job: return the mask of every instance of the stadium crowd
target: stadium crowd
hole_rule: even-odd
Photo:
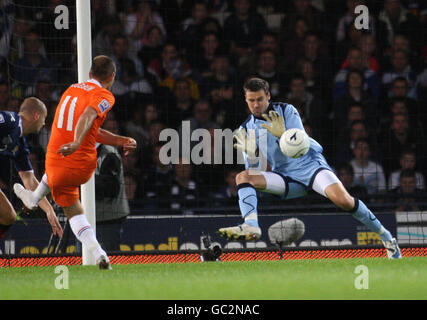
[[[427,78],[427,4],[422,0],[312,0],[275,1],[271,0],[92,0],[92,34],[93,56],[104,54],[110,56],[117,65],[116,81],[112,89],[117,103],[104,124],[108,130],[136,138],[140,147],[137,152],[123,158],[126,193],[134,209],[153,209],[157,213],[190,213],[197,207],[237,206],[236,174],[243,169],[236,165],[187,164],[181,159],[176,165],[165,165],[160,160],[159,133],[167,127],[182,131],[182,121],[189,120],[191,132],[202,127],[212,133],[214,129],[236,128],[249,116],[241,85],[248,77],[257,76],[269,81],[272,100],[290,103],[298,109],[308,134],[321,143],[327,158],[346,187],[363,200],[394,202],[396,210],[418,210],[423,208],[417,200],[425,190],[426,162]],[[44,173],[43,159],[49,137],[51,121],[59,99],[66,87],[77,81],[77,59],[74,10],[74,1],[58,0],[41,1],[5,0],[0,3],[0,110],[16,110],[25,97],[34,95],[48,106],[49,115],[41,134],[30,139],[32,150],[31,157],[38,179]],[[55,29],[55,7],[65,5],[69,8],[70,24],[68,29]],[[354,8],[365,4],[369,9],[369,29],[356,28]],[[9,167],[2,158],[0,186],[5,191],[13,185]]]

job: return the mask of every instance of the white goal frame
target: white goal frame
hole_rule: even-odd
[[[76,16],[77,38],[77,50],[78,72],[78,82],[80,83],[88,80],[92,61],[92,50],[91,27],[91,11],[90,0],[76,0]],[[94,175],[93,174],[88,182],[81,186],[81,200],[84,212],[96,235],[96,208]],[[96,263],[95,258],[87,247],[88,246],[82,245],[82,265],[95,265]]]

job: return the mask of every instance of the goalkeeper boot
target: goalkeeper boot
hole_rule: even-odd
[[[36,200],[33,198],[35,198],[32,191],[25,189],[21,184],[17,183],[15,183],[13,187],[15,193],[18,198],[22,201],[24,205],[27,209],[32,210],[36,209],[38,205]]]
[[[109,258],[107,256],[103,255],[97,260],[96,264],[98,265],[99,270],[111,270],[112,268],[110,264]]]
[[[389,259],[398,259],[402,258],[401,252],[397,242],[395,238],[390,239],[392,240],[386,241],[382,241],[384,246],[385,247],[387,251],[387,255]]]
[[[261,236],[261,229],[258,227],[254,227],[244,223],[243,224],[233,227],[222,228],[218,230],[218,233],[222,236],[230,240],[258,240]]]

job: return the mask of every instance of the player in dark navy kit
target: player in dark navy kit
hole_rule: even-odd
[[[25,187],[32,190],[36,189],[39,183],[35,176],[29,157],[30,151],[25,136],[32,133],[39,133],[41,129],[44,125],[47,114],[47,109],[43,102],[36,98],[31,97],[24,100],[18,113],[7,111],[0,111],[0,155],[11,159]],[[4,193],[0,189],[0,240],[16,219],[16,213],[12,205]],[[45,197],[40,203],[40,207],[46,214],[54,234],[62,238],[62,229],[52,207]]]

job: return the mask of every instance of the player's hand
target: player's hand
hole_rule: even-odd
[[[79,147],[81,145],[75,142],[71,142],[63,145],[59,148],[57,152],[58,154],[62,154],[64,157],[70,155],[80,148]]]
[[[137,143],[135,139],[128,137],[126,137],[124,142],[122,146],[123,147],[124,155],[126,156],[131,152],[137,149]]]
[[[260,125],[263,126],[261,127],[267,130],[272,134],[277,137],[280,138],[282,135],[286,130],[283,116],[280,116],[278,112],[274,111],[270,111],[269,114],[270,115],[264,114],[262,116],[266,121],[270,123],[270,125],[264,124]]]
[[[54,214],[47,214],[47,218],[49,223],[51,226],[53,234],[59,236],[57,237],[62,238],[63,232],[63,230],[56,215]]]
[[[235,149],[240,150],[246,153],[250,159],[258,158],[257,157],[257,152],[256,137],[255,130],[249,130],[249,133],[247,134],[245,129],[242,129],[237,131],[237,132],[233,137],[235,141],[234,145],[233,145]]]

